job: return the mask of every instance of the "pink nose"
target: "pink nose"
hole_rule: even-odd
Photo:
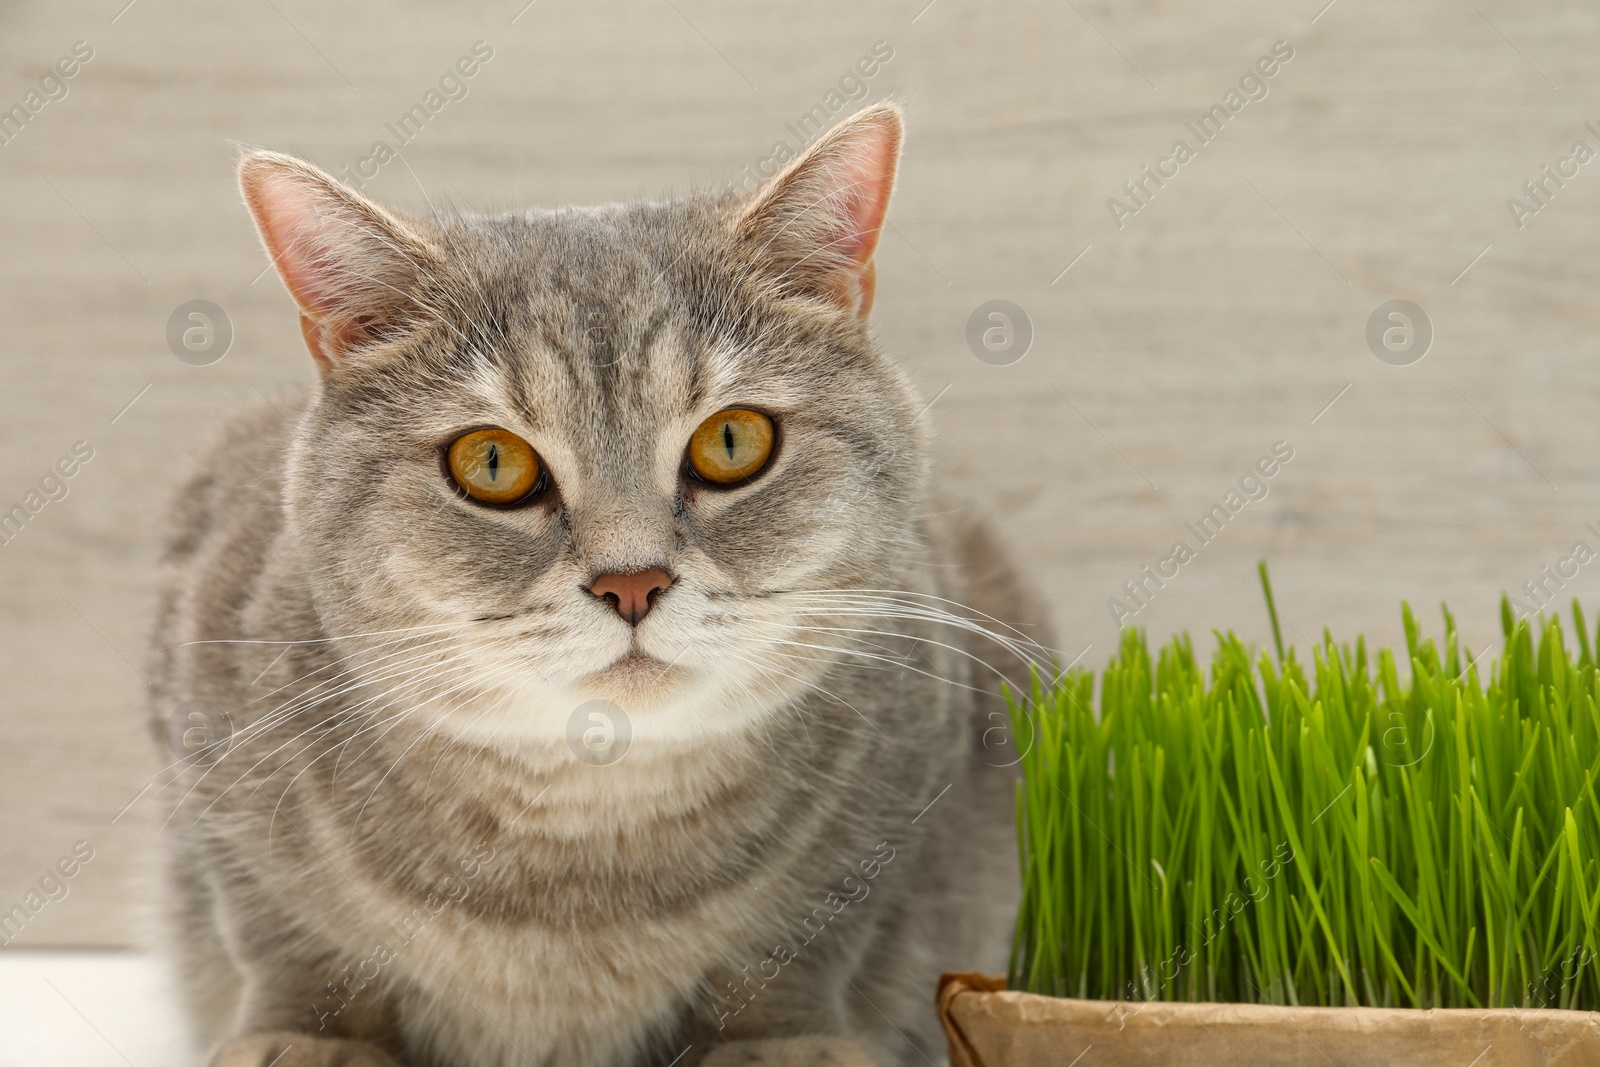
[[[617,573],[601,574],[589,587],[592,594],[609,602],[616,611],[633,626],[637,626],[650,610],[656,596],[671,585],[675,579],[664,570],[656,567],[638,572],[625,574]]]

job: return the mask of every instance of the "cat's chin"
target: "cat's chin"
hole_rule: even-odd
[[[594,698],[612,700],[626,707],[634,707],[643,710],[666,703],[679,696],[690,683],[690,671],[675,664],[665,662],[638,649],[632,650],[582,679],[579,685],[582,690],[593,694]]]

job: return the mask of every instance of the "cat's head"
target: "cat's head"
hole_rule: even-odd
[[[635,737],[681,738],[748,727],[813,679],[839,641],[813,626],[857,591],[890,588],[915,546],[915,517],[924,475],[923,432],[914,390],[867,336],[875,250],[891,191],[902,131],[898,109],[879,104],[842,123],[754,193],[495,215],[402,216],[372,203],[301,160],[253,151],[241,161],[241,187],[267,248],[300,310],[303,334],[320,371],[319,391],[291,446],[286,516],[326,634],[344,637],[366,680],[362,698],[432,708],[444,729],[485,737],[560,738],[585,702],[611,701],[628,713]]]

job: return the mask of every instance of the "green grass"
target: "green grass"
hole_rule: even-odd
[[[1274,631],[1276,654],[1255,652],[1232,634],[1218,634],[1208,676],[1185,635],[1152,654],[1142,633],[1130,630],[1100,680],[1076,670],[1045,691],[1036,677],[1031,701],[1012,703],[1013,729],[1025,748],[1017,806],[1024,891],[1009,975],[1010,988],[1083,998],[1251,1002],[1332,1006],[1600,1008],[1600,671],[1580,608],[1572,608],[1578,649],[1570,651],[1559,619],[1515,623],[1503,600],[1504,652],[1473,664],[1446,609],[1442,645],[1423,637],[1408,607],[1403,607],[1408,671],[1391,651],[1337,644],[1326,633],[1307,669]]]

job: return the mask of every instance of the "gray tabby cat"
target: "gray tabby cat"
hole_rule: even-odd
[[[1025,595],[982,524],[925,500],[925,405],[867,335],[875,250],[902,140],[899,110],[875,105],[839,125],[757,192],[494,216],[400,217],[292,157],[252,150],[239,167],[244,198],[299,312],[320,381],[301,404],[246,414],[209,450],[183,494],[169,542],[156,646],[157,717],[190,700],[225,709],[233,737],[179,767],[186,796],[168,826],[171,930],[183,992],[212,1064],[236,1067],[905,1063],[942,1054],[931,1002],[939,970],[1001,967],[1014,900],[1013,785],[993,659],[1026,681]]]

